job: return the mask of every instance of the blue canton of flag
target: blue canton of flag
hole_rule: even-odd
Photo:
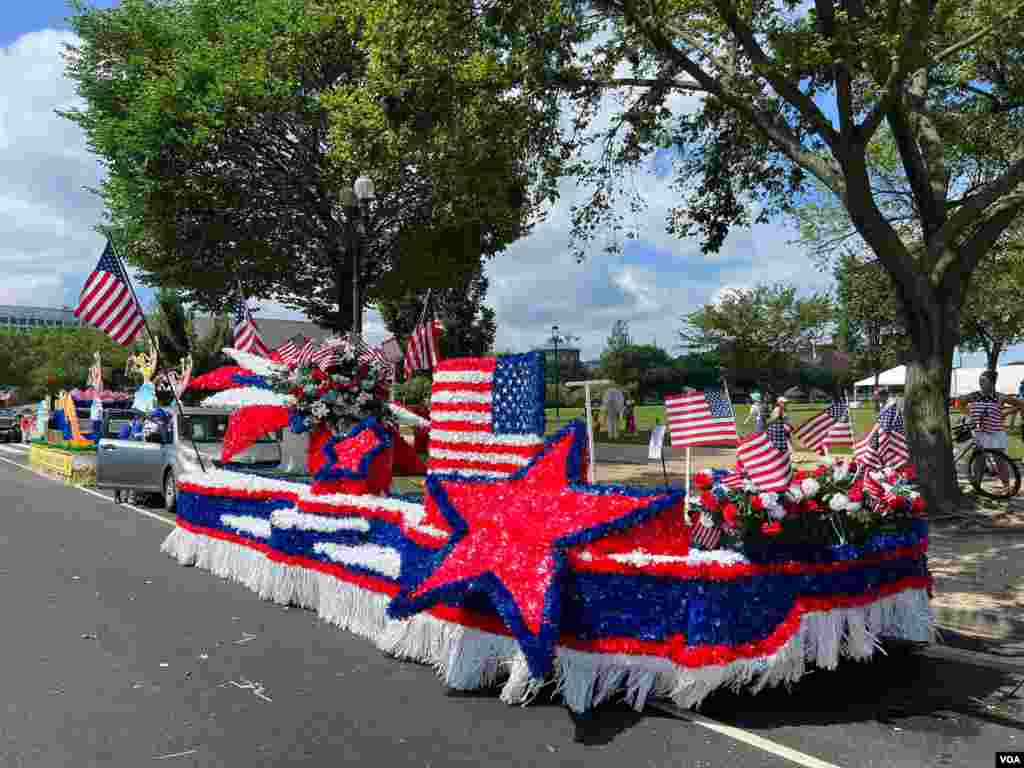
[[[773,446],[780,452],[788,452],[789,448],[788,443],[788,430],[786,424],[779,422],[775,422],[768,425],[766,431],[768,437]]]
[[[887,407],[880,415],[878,421],[880,429],[879,444],[879,451],[884,464],[890,466],[897,467],[909,461],[909,451],[906,438],[905,424],[901,410],[896,404]]]
[[[493,431],[497,434],[544,434],[545,428],[543,358],[539,356],[519,355],[497,359],[493,381]]]

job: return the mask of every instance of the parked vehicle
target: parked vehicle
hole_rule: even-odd
[[[5,442],[20,442],[22,438],[20,423],[20,417],[13,409],[0,409],[0,441]]]
[[[104,430],[97,449],[97,487],[114,490],[118,497],[122,491],[162,494],[164,507],[173,512],[176,502],[178,478],[188,472],[199,471],[200,465],[196,455],[197,448],[206,468],[221,467],[220,456],[231,410],[194,407],[184,407],[182,415],[171,410],[170,433],[153,433],[146,439],[122,439],[117,436],[123,426],[131,423],[132,412],[112,412],[104,415]],[[280,465],[282,458],[280,435],[274,434],[265,437],[233,459],[232,463],[255,468],[272,468]]]

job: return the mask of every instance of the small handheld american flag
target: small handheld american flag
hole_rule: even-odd
[[[787,424],[780,422],[770,423],[765,432],[747,435],[737,448],[737,463],[759,489],[764,492],[782,492],[789,488],[792,476],[792,467],[789,449]]]
[[[879,451],[884,464],[888,466],[897,467],[908,462],[909,458],[909,452],[906,437],[905,425],[902,412],[897,402],[884,409],[877,420],[880,429],[879,444]]]
[[[251,314],[244,296],[239,288],[239,300],[236,310],[233,347],[236,349],[265,357],[269,356],[270,351],[263,341],[256,323]]]
[[[704,445],[737,445],[738,437],[734,413],[728,396],[721,387],[710,387],[706,389],[665,397],[665,405],[672,447],[682,447]]]
[[[878,445],[880,426],[876,423],[870,432],[861,440],[855,443],[854,448],[854,453],[856,461],[860,464],[869,469],[881,469],[883,465]]]
[[[851,445],[853,441],[848,408],[845,401],[833,401],[826,409],[796,429],[794,436],[808,448],[814,451],[820,452],[838,445]]]
[[[275,356],[283,363],[287,365],[294,365],[298,359],[299,351],[293,340],[290,339],[272,352],[271,357]]]
[[[74,316],[84,323],[97,328],[123,346],[128,346],[135,340],[145,324],[144,314],[135,297],[128,282],[128,278],[113,250],[109,239],[96,267],[85,283]]]

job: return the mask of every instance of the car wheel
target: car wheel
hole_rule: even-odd
[[[173,472],[169,471],[165,474],[164,485],[164,507],[169,512],[174,512],[176,508],[176,481]]]

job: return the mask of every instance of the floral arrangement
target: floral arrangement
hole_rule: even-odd
[[[302,432],[324,424],[332,428],[343,428],[373,416],[383,423],[393,418],[387,406],[389,388],[385,370],[376,361],[360,361],[357,350],[346,340],[338,340],[332,351],[333,355],[325,370],[312,365],[301,366],[288,371],[277,369],[263,376],[272,391],[291,397],[292,418],[291,423],[294,431]]]
[[[926,504],[914,484],[916,476],[912,465],[873,471],[854,462],[833,460],[810,471],[795,471],[790,487],[783,493],[761,493],[750,480],[741,488],[726,487],[722,482],[729,473],[725,471],[701,472],[696,475],[689,510],[691,524],[720,529],[722,535],[717,548],[743,550],[751,546],[858,544],[880,532],[906,528],[914,518],[923,516]]]

